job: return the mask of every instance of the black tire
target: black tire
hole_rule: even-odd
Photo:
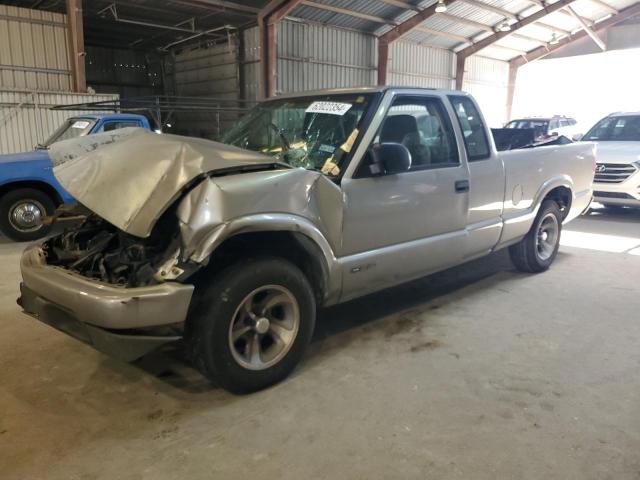
[[[34,206],[40,214],[40,218],[52,215],[56,207],[52,198],[41,190],[30,188],[20,188],[10,191],[3,195],[0,201],[0,229],[6,236],[15,241],[32,241],[44,237],[50,230],[51,226],[36,222],[35,226],[20,228],[19,224],[12,220],[12,215],[21,203],[28,203]]]
[[[278,382],[287,377],[299,362],[311,338],[315,323],[316,309],[314,293],[305,275],[293,264],[283,259],[266,257],[243,261],[225,269],[197,294],[195,306],[189,317],[186,337],[194,364],[211,382],[233,393],[242,394],[260,390]],[[288,351],[282,352],[283,356],[273,364],[260,370],[251,369],[241,364],[244,359],[242,352],[242,339],[232,345],[232,325],[238,325],[243,301],[258,289],[282,288],[290,293],[297,303],[299,317],[297,332],[289,343]],[[259,336],[257,326],[249,327],[245,324],[244,328],[254,329],[252,338],[269,336],[271,331]],[[246,315],[240,322],[253,322]],[[250,348],[248,339],[243,349]],[[263,310],[260,316],[269,317]],[[272,318],[271,323],[278,324]]]
[[[509,248],[510,257],[516,268],[521,271],[531,273],[537,273],[547,270],[553,262],[557,254],[559,246],[562,227],[562,215],[556,202],[551,200],[546,200],[542,204],[539,212],[534,221],[530,230],[523,240]],[[555,217],[555,221],[557,232],[553,247],[542,251],[539,247],[538,233],[540,233],[543,222],[551,222],[550,217]]]

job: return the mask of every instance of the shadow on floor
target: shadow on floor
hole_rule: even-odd
[[[396,287],[385,290],[339,305],[319,310],[312,343],[303,362],[308,365],[319,361],[334,350],[347,348],[350,343],[358,338],[363,328],[385,317],[411,310],[415,313],[439,308],[447,303],[455,300],[455,295],[465,288],[472,286],[476,291],[488,288],[498,288],[503,276],[527,276],[515,271],[509,258],[507,249],[482,258]],[[184,351],[184,346],[149,355],[139,361],[135,365],[170,386],[189,393],[202,393],[210,391],[214,388],[194,369],[188,365]],[[374,328],[393,329],[400,325],[382,323]],[[559,252],[556,262],[561,262],[570,254]],[[325,341],[338,336],[340,341],[329,344]],[[297,373],[305,370],[303,366]]]

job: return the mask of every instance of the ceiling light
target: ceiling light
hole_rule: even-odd
[[[552,35],[551,39],[549,43],[551,44],[549,45],[557,45],[559,43],[559,39],[558,39],[556,34],[555,31]]]
[[[511,31],[511,27],[509,23],[505,20],[498,26],[498,30],[502,32],[507,32]]]
[[[438,0],[437,5],[435,9],[435,12],[439,13],[443,13],[447,11],[447,7],[443,0]]]

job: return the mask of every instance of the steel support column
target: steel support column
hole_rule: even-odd
[[[507,121],[511,120],[513,102],[515,91],[517,78],[518,66],[510,63],[509,67],[509,71],[507,93],[507,103],[506,107],[507,113]]]
[[[66,0],[67,21],[68,27],[69,59],[73,77],[73,90],[76,92],[86,92],[86,82],[85,59],[86,53],[84,47],[83,15],[82,0]]]
[[[267,98],[271,97],[275,94],[277,77],[277,23],[281,20],[301,3],[303,0],[271,0],[258,14],[258,23],[260,32],[261,58],[261,83],[262,97]]]

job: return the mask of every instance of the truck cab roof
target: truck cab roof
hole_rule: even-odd
[[[88,113],[84,114],[76,115],[70,118],[84,118],[96,120],[119,120],[125,118],[133,118],[148,121],[144,115],[127,113]]]

